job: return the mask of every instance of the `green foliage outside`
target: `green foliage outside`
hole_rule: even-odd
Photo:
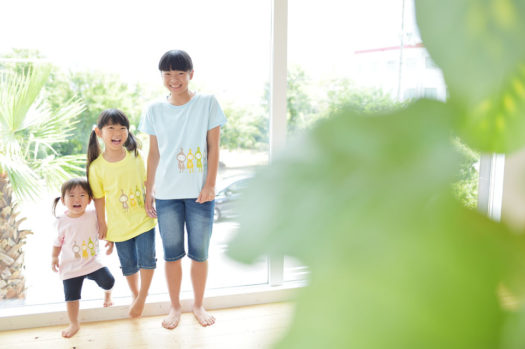
[[[423,41],[435,62],[443,71],[451,98],[445,102],[419,100],[399,109],[377,113],[364,113],[345,107],[319,122],[305,137],[288,146],[268,167],[260,170],[240,205],[240,230],[230,245],[230,255],[237,260],[248,263],[256,261],[262,255],[295,257],[310,267],[309,285],[297,293],[295,314],[291,327],[276,348],[457,349],[516,349],[525,347],[525,308],[507,309],[499,295],[503,288],[521,305],[525,296],[525,236],[461,204],[453,193],[453,187],[467,185],[464,180],[473,174],[478,151],[509,153],[525,145],[525,48],[522,41],[525,30],[525,2],[518,0],[455,1],[451,0],[416,0],[417,19]]]
[[[105,109],[114,108],[122,110],[128,117],[132,125],[138,125],[143,110],[147,101],[151,100],[151,95],[140,85],[131,85],[122,81],[118,75],[96,72],[57,72],[48,81],[46,87],[46,97],[53,109],[57,108],[72,98],[80,98],[86,106],[85,110],[78,116],[78,124],[74,131],[70,142],[59,147],[59,151],[63,154],[86,153],[88,139],[93,126],[96,122],[99,114]]]
[[[467,207],[474,209],[477,207],[478,195],[479,169],[475,166],[479,167],[480,155],[479,153],[474,151],[461,142],[458,138],[455,138],[453,142],[461,157],[459,175],[456,182],[453,183],[453,191],[458,200]]]
[[[84,107],[78,100],[72,99],[53,110],[42,96],[42,90],[52,69],[49,65],[35,66],[20,70],[0,70],[0,137],[2,141],[0,145],[0,173],[7,173],[11,185],[18,198],[37,198],[42,189],[46,187],[54,188],[60,185],[62,181],[72,175],[81,173],[84,160],[84,156],[71,155],[63,156],[57,152],[56,146],[68,142],[77,122],[76,118],[82,111]]]

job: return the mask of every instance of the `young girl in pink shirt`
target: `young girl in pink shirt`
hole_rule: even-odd
[[[60,200],[67,209],[63,215],[58,216],[55,224],[58,235],[53,245],[52,260],[52,270],[59,273],[64,285],[64,291],[70,325],[62,331],[62,336],[68,338],[73,336],[80,328],[78,317],[82,285],[85,278],[95,281],[101,288],[105,290],[104,307],[112,306],[111,291],[115,281],[109,270],[101,262],[99,257],[98,224],[95,210],[85,210],[93,197],[90,187],[86,179],[76,178],[63,183],[61,190],[61,196],[55,199],[53,205],[53,213],[56,217],[56,206]],[[111,243],[106,245],[110,254],[113,247]]]

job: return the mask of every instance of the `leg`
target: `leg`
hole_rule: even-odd
[[[123,274],[126,278],[129,287],[133,297],[132,305],[137,298],[139,294],[139,271],[136,248],[136,237],[128,240],[120,242],[116,242],[115,244],[120,263]]]
[[[166,318],[162,321],[162,326],[167,329],[174,329],[179,323],[181,314],[180,293],[182,275],[181,258],[185,256],[184,243],[184,200],[156,200],[156,205],[159,229],[163,244],[165,263],[166,280],[171,303],[169,312]]]
[[[103,267],[94,272],[87,275],[88,279],[94,280],[98,286],[105,290],[104,301],[103,306],[108,307],[113,305],[111,297],[111,291],[114,285],[115,280],[111,273],[107,267]]]
[[[209,326],[215,324],[215,318],[204,309],[203,304],[204,294],[206,286],[208,267],[208,251],[212,230],[214,210],[214,201],[202,203],[197,203],[192,200],[186,200],[186,219],[188,234],[188,241],[189,249],[188,256],[192,259],[191,272],[192,282],[194,293],[194,299],[193,312],[198,322],[203,326]]]
[[[156,266],[155,243],[155,229],[153,228],[148,231],[141,234],[135,238],[136,244],[136,253],[137,251],[140,279],[140,288],[136,297],[130,308],[129,313],[131,317],[138,317],[142,315],[144,307]]]
[[[194,293],[194,300],[193,311],[194,315],[199,322],[203,326],[209,326],[215,324],[215,318],[204,309],[203,305],[203,301],[206,284],[208,267],[208,262],[206,261],[202,262],[192,261],[191,268],[191,272],[192,282]]]
[[[180,293],[182,277],[182,270],[181,261],[180,259],[176,261],[167,261],[165,265],[166,278],[170,300],[171,304],[168,316],[162,321],[162,326],[167,329],[171,329],[176,328],[180,320],[182,307],[180,301]]]
[[[154,269],[140,269],[139,273],[140,275],[140,289],[131,306],[128,314],[132,317],[139,317],[142,315],[144,307],[148,293],[152,280],[154,273]]]
[[[68,317],[70,322],[70,325],[65,329],[61,332],[62,336],[66,338],[70,338],[71,337],[77,333],[80,327],[78,318],[79,310],[79,300],[75,300],[77,301],[72,301],[66,302],[67,306]]]
[[[105,291],[104,294],[105,295],[104,300],[103,306],[105,307],[109,307],[113,305],[112,299],[111,296],[111,290],[107,290],[109,291]]]
[[[139,274],[137,271],[136,273],[129,275],[125,276],[128,283],[128,285],[133,297],[133,301],[136,299],[139,293]]]
[[[68,317],[70,322],[69,326],[61,332],[62,336],[66,338],[70,338],[77,333],[80,327],[78,318],[79,312],[79,303],[83,281],[86,276],[82,276],[64,280],[63,280],[65,299],[66,301]]]

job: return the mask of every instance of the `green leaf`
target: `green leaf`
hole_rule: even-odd
[[[521,148],[525,143],[523,135],[525,131],[525,63],[514,74],[510,75],[499,91],[497,91],[472,108],[466,108],[456,96],[451,96],[451,103],[457,108],[455,127],[464,141],[482,151],[488,152],[507,153]]]
[[[456,107],[456,128],[460,136],[470,145],[478,150],[498,152],[512,151],[525,144],[525,139],[519,136],[525,132],[525,46],[523,42],[523,33],[525,33],[525,2],[520,0],[416,0],[416,8],[417,20],[423,41],[432,58],[442,70],[449,92],[450,100]]]
[[[323,122],[305,138],[292,145],[267,168],[259,172],[240,206],[240,230],[230,245],[230,255],[243,262],[252,262],[262,255],[289,255],[298,258],[311,269],[311,281],[298,295],[295,318],[290,331],[277,348],[349,348],[372,349],[441,348],[454,349],[465,348],[490,349],[499,347],[507,314],[500,305],[496,292],[499,284],[514,277],[517,257],[525,245],[522,237],[512,236],[505,227],[461,206],[452,196],[451,187],[459,170],[459,159],[450,133],[453,111],[441,102],[423,100],[391,114],[360,116],[348,110]]]

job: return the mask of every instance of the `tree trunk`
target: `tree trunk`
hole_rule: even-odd
[[[23,275],[24,263],[24,255],[23,246],[26,242],[26,236],[33,233],[28,230],[20,230],[19,226],[26,218],[18,219],[17,204],[13,201],[12,189],[6,174],[0,173],[0,300],[8,299],[25,298],[25,280]]]

